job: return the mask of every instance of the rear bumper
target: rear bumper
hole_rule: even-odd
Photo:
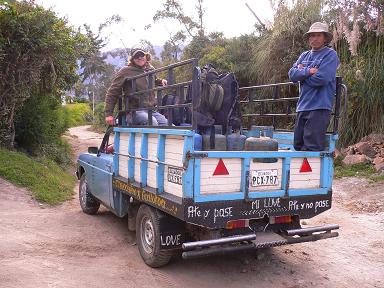
[[[183,250],[182,257],[185,259],[189,259],[216,255],[220,255],[263,248],[279,246],[298,243],[307,242],[336,237],[340,234],[334,230],[340,229],[338,225],[323,225],[319,226],[289,230],[287,230],[280,234],[273,232],[257,232],[246,235],[235,236],[209,240],[184,243],[182,246]]]

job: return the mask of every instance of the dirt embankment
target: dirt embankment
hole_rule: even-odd
[[[334,181],[334,200],[332,209],[315,218],[305,221],[310,225],[337,223],[341,226],[339,237],[315,242],[279,247],[253,253],[184,261],[179,258],[175,259],[166,267],[159,269],[152,269],[146,266],[141,259],[135,244],[135,234],[126,230],[126,219],[119,219],[104,208],[95,216],[84,215],[80,210],[76,193],[72,200],[56,207],[46,207],[31,199],[27,191],[0,179],[0,288],[57,287],[210,287],[278,287],[291,288],[314,287],[377,287],[384,287],[384,216],[383,209],[384,183],[371,183],[366,180],[357,178],[347,178]],[[86,126],[70,129],[68,138],[74,147],[76,154],[100,143],[101,136],[88,131]]]

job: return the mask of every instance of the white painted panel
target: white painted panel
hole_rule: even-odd
[[[118,153],[123,155],[127,155],[128,153],[128,148],[129,134],[127,133],[123,133],[125,134],[120,134],[119,150]]]
[[[274,169],[280,169],[281,171],[282,165],[282,159],[278,159],[278,161],[273,163],[269,163],[253,162],[253,161],[251,158],[250,165],[250,170],[257,170]]]
[[[135,160],[134,170],[135,174],[134,172],[134,177],[135,181],[141,183],[141,176],[140,165],[141,161],[139,160]]]
[[[119,143],[120,147],[128,147],[129,141],[130,133],[120,133],[120,139]]]
[[[147,181],[147,185],[150,187],[154,188],[158,188],[157,183],[156,170],[157,164],[155,163],[149,162],[148,164]]]
[[[304,158],[292,158],[291,161],[291,169],[300,169],[302,165],[303,161]],[[313,170],[314,169],[319,169],[320,167],[320,163],[321,163],[319,158],[307,158],[308,162]]]
[[[148,158],[155,161],[158,161],[157,153],[158,147],[158,135],[156,134],[151,134],[149,135],[148,136]]]
[[[309,165],[311,166],[312,172],[300,172],[301,167],[303,162],[303,158],[292,158],[291,161],[290,177],[290,181],[289,185],[290,189],[313,189],[320,188],[320,183],[321,163],[320,158],[307,158]]]
[[[127,179],[128,177],[128,157],[126,156],[119,155],[119,160],[118,175]]]
[[[228,171],[229,175],[218,175],[212,176],[218,164],[220,159],[216,158],[207,158],[201,160],[200,188],[200,194],[202,195],[222,193],[232,193],[239,192],[241,188],[241,170],[242,160],[236,158],[222,159],[224,164]]]
[[[320,188],[320,180],[312,179],[313,180],[299,181],[292,180],[291,179],[289,188],[292,189],[313,189]]]
[[[166,168],[164,175],[164,191],[170,194],[177,195],[175,196],[182,197],[182,185],[180,185],[173,183],[167,181],[167,170]]]
[[[118,175],[127,179],[128,177],[128,156],[127,158],[128,152],[128,143],[130,135],[130,133],[120,133],[119,138],[119,149],[118,154],[119,152],[118,159]]]
[[[140,155],[141,150],[142,134],[136,133],[135,140],[135,156],[137,157],[141,157],[141,153]]]
[[[184,137],[182,136],[171,136],[167,135],[166,137],[165,144],[165,163],[176,166],[181,166],[183,165],[182,161],[183,155],[184,141]]]
[[[136,133],[135,140],[135,157],[140,157],[141,159],[141,148],[142,134]],[[134,177],[135,181],[141,183],[141,177],[140,166],[141,160],[139,159],[135,159],[135,162],[134,167],[135,165],[134,173]]]
[[[148,159],[155,161],[158,161],[157,153],[158,149],[158,134],[152,134],[148,135]],[[158,164],[153,162],[148,162],[147,181],[147,185],[150,187],[154,188],[158,188],[157,184],[156,169],[156,168]]]

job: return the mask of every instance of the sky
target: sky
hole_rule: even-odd
[[[115,24],[105,29],[102,36],[108,37],[108,44],[103,50],[110,50],[114,48],[124,47],[129,48],[139,43],[141,39],[150,41],[154,45],[162,46],[169,38],[170,34],[175,33],[179,28],[179,24],[175,21],[163,21],[153,24],[152,18],[156,11],[162,8],[162,4],[166,0],[144,0],[140,1],[126,0],[37,0],[34,2],[46,8],[55,11],[59,17],[64,17],[68,19],[69,24],[76,28],[85,24],[89,24],[94,32],[97,32],[98,26],[111,16],[117,14],[121,16],[123,20],[119,24]],[[233,37],[254,32],[254,26],[256,19],[245,4],[246,2],[263,22],[270,21],[273,17],[273,13],[268,0],[203,0],[203,6],[205,9],[205,24],[207,32],[223,32],[226,37]],[[195,6],[198,1],[188,0],[180,0],[183,6],[185,14],[189,16],[197,16]],[[153,27],[145,31],[144,27],[150,23]]]

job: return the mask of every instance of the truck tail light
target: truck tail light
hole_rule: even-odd
[[[244,228],[249,226],[249,220],[247,219],[241,219],[239,220],[232,220],[227,222],[226,225],[226,229],[233,229],[240,228]]]
[[[269,218],[269,222],[270,224],[274,224],[291,223],[292,221],[292,216],[270,216]]]

